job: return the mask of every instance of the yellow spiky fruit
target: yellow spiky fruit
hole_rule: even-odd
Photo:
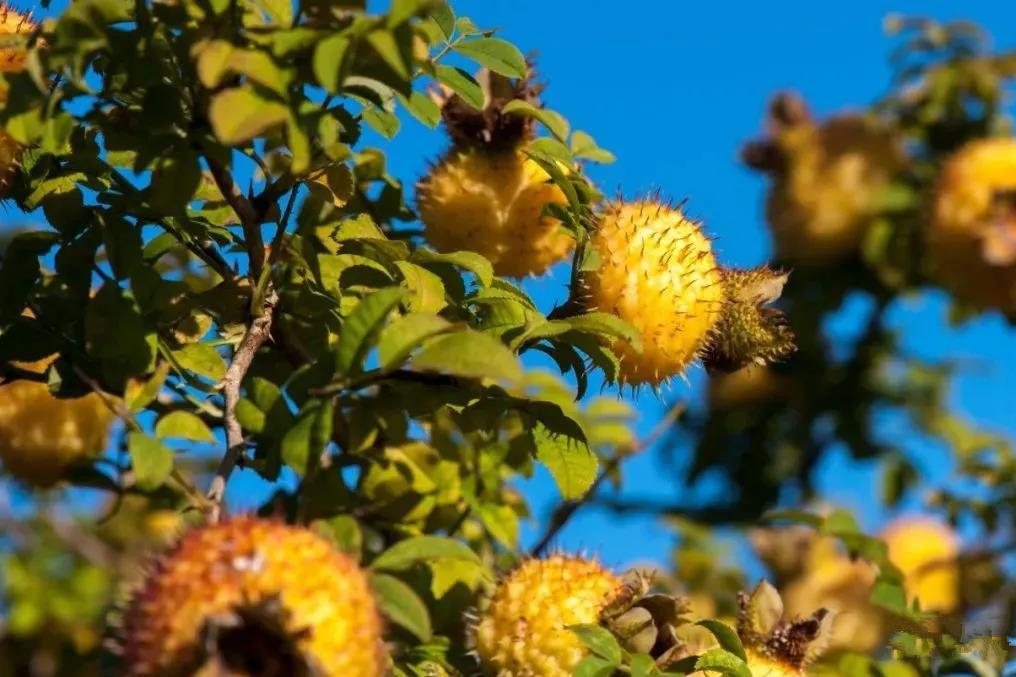
[[[589,308],[614,313],[632,325],[642,338],[643,349],[640,354],[626,341],[617,341],[615,349],[621,359],[620,380],[630,384],[659,384],[683,372],[699,355],[724,303],[724,291],[710,242],[698,224],[684,216],[680,210],[650,200],[611,204],[602,215],[590,242],[600,258],[599,268],[584,275],[585,301]]]
[[[473,631],[475,650],[486,673],[503,677],[568,677],[586,653],[585,647],[568,626],[579,624],[594,624],[599,621],[601,612],[622,587],[622,580],[596,562],[576,557],[557,555],[542,560],[534,559],[526,561],[501,581],[478,615]]]
[[[564,259],[574,246],[574,240],[557,219],[543,215],[543,208],[549,203],[568,204],[560,188],[550,182],[547,172],[518,148],[495,152],[472,148],[451,151],[418,185],[418,206],[427,241],[439,251],[448,252],[466,250],[480,253],[491,261],[497,274],[518,277],[543,273],[553,264]]]
[[[753,677],[797,677],[804,674],[803,670],[795,668],[767,655],[747,648],[745,652],[748,667]]]
[[[111,424],[116,417],[98,394],[92,393],[76,398],[58,398],[51,394],[46,384],[37,381],[19,380],[0,385],[0,456],[5,472],[31,486],[42,488],[51,486],[57,482],[71,465],[101,453],[105,447]],[[42,374],[57,357],[52,357],[33,363],[18,363],[19,368]]]
[[[933,519],[922,517],[911,517],[898,520],[889,525],[881,535],[887,546],[889,560],[900,569],[904,576],[904,589],[911,600],[918,599],[923,610],[945,613],[956,611],[960,604],[960,573],[957,558],[960,553],[960,544],[956,533],[946,525]]]
[[[994,138],[974,141],[960,149],[943,167],[935,193],[932,218],[926,240],[929,259],[938,282],[966,303],[981,308],[996,308],[1009,313],[1016,312],[1016,202],[1012,199],[1016,186],[1016,138]]]
[[[8,37],[14,35],[27,35],[36,29],[37,25],[31,18],[29,13],[18,12],[9,2],[0,1],[0,37]],[[0,48],[0,72],[16,72],[24,69],[27,56],[26,50],[18,46]]]
[[[158,560],[130,602],[122,621],[121,651],[124,674],[132,676],[194,674],[204,670],[211,674],[318,674],[330,677],[379,677],[387,672],[381,637],[382,625],[366,575],[355,562],[311,530],[249,516],[188,531],[171,551]]]
[[[801,264],[813,264],[841,260],[856,255],[869,228],[877,216],[881,194],[904,163],[902,146],[894,134],[858,115],[841,115],[819,124],[806,120],[782,127],[775,134],[772,142],[780,159],[771,170],[773,182],[766,201],[766,215],[773,234],[776,252],[781,260]]]

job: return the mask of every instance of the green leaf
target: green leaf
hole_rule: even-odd
[[[153,171],[150,186],[150,197],[152,206],[157,210],[174,214],[182,214],[193,198],[202,180],[202,170],[196,154],[189,151],[182,151],[159,158]]]
[[[905,591],[902,586],[898,583],[883,579],[879,579],[876,583],[870,595],[870,601],[875,605],[884,608],[901,615],[906,615],[910,612],[907,604]]]
[[[715,636],[721,647],[744,661],[748,660],[747,659],[742,643],[736,631],[730,626],[720,621],[711,619],[706,619],[697,622],[697,624],[707,629]]]
[[[471,59],[497,73],[512,78],[525,78],[527,71],[525,58],[519,49],[507,41],[496,38],[485,37],[472,40],[459,42],[454,45],[453,50],[464,56]]]
[[[171,412],[160,418],[155,428],[156,437],[183,439],[199,442],[215,442],[216,438],[205,422],[198,416],[190,412],[180,410]]]
[[[312,526],[328,538],[342,551],[359,558],[363,540],[363,533],[357,520],[349,515],[337,515],[327,519],[315,520]]]
[[[133,379],[127,383],[124,395],[124,405],[130,413],[137,413],[143,410],[155,399],[165,383],[171,366],[169,362],[162,361],[152,376],[144,380]]]
[[[173,452],[158,440],[143,433],[131,432],[128,436],[128,450],[137,485],[142,490],[154,490],[163,484],[169,476],[173,468],[174,456]]]
[[[620,665],[623,657],[623,651],[617,640],[611,632],[600,625],[587,624],[569,626],[570,630],[595,654],[614,665]]]
[[[513,382],[518,381],[523,374],[515,355],[498,340],[488,335],[471,330],[467,330],[438,338],[432,342],[412,360],[411,365],[414,370],[445,373],[468,378],[489,378]]]
[[[399,119],[393,113],[377,108],[366,108],[362,114],[362,118],[370,127],[383,136],[388,139],[392,139],[398,132],[400,125]]]
[[[540,122],[562,143],[566,142],[569,130],[569,125],[566,119],[558,113],[552,110],[538,107],[527,101],[519,99],[513,99],[506,104],[502,110],[502,114],[514,114],[534,118]],[[565,155],[570,158],[571,154],[565,148]]]
[[[713,670],[732,677],[753,677],[744,660],[724,649],[717,648],[708,651],[700,656],[694,665],[697,670]]]
[[[408,81],[410,77],[410,70],[396,37],[392,32],[385,30],[376,30],[369,33],[366,38],[366,42],[371,46],[384,63],[386,63],[399,78]]]
[[[350,40],[345,36],[340,34],[331,36],[318,43],[315,49],[312,62],[312,67],[316,78],[323,88],[330,93],[338,92],[342,79],[344,59],[350,45]]]
[[[441,30],[444,36],[445,40],[450,40],[455,28],[455,14],[453,8],[446,2],[442,1],[434,6],[430,12],[430,16]]]
[[[118,390],[126,384],[127,379],[145,373],[152,367],[155,353],[153,346],[154,336],[147,332],[141,312],[132,296],[112,282],[106,282],[94,297],[89,300],[85,313],[85,332],[88,354],[99,363],[104,379],[114,390]]]
[[[641,334],[631,325],[615,315],[604,312],[593,312],[568,318],[569,323],[575,330],[592,334],[597,334],[604,338],[625,340],[637,352],[641,352],[643,348]]]
[[[265,100],[246,87],[239,87],[225,90],[214,95],[209,108],[209,119],[216,136],[222,143],[229,145],[240,145],[263,133],[270,128],[285,123],[289,117],[289,111],[283,104]]]
[[[420,266],[406,261],[396,261],[395,264],[401,273],[404,281],[410,292],[407,298],[407,306],[410,311],[421,313],[436,313],[447,307],[444,284],[439,276]]]
[[[446,86],[461,97],[464,102],[476,109],[483,109],[485,105],[485,96],[481,85],[468,73],[462,69],[444,65],[436,65],[436,78],[440,83]]]
[[[589,655],[582,659],[572,672],[573,677],[612,677],[615,673],[617,665],[594,655]]]
[[[574,161],[570,151],[559,141],[555,139],[547,137],[542,137],[533,141],[530,145],[530,149],[551,157],[555,159],[566,166],[571,166]]]
[[[189,344],[178,350],[172,351],[173,358],[184,368],[199,376],[204,377],[216,383],[222,380],[225,375],[227,367],[224,359],[214,347],[205,343]]]
[[[464,251],[445,253],[438,253],[428,249],[421,248],[414,251],[412,257],[413,261],[421,264],[434,263],[441,263],[453,265],[466,270],[474,274],[481,285],[485,287],[491,286],[494,281],[492,265],[488,259],[476,252]]]
[[[0,266],[0,287],[3,291],[0,295],[0,322],[7,323],[20,315],[26,304],[29,295],[41,272],[39,257],[47,253],[61,238],[56,232],[33,231],[15,235],[4,250],[2,262]]]
[[[382,613],[393,623],[405,629],[424,642],[429,641],[433,634],[431,620],[426,606],[414,590],[397,578],[384,574],[376,574],[371,577],[371,583]]]
[[[333,410],[318,400],[310,400],[304,405],[295,423],[284,435],[281,442],[281,455],[283,462],[294,470],[300,477],[305,477],[314,471],[318,466],[327,441],[321,439],[318,430],[322,424],[330,424]]]
[[[382,330],[378,343],[379,367],[383,370],[391,369],[399,364],[409,356],[411,352],[427,338],[449,330],[452,325],[446,320],[440,316],[428,313],[410,313],[392,322]]]
[[[574,157],[588,159],[594,162],[605,164],[613,163],[616,159],[614,155],[608,151],[598,147],[594,139],[588,133],[581,131],[576,131],[572,134],[571,143],[571,151]]]
[[[554,478],[562,495],[565,500],[579,500],[591,486],[595,479],[598,466],[597,457],[583,441],[561,434],[553,434],[540,422],[531,429],[531,434],[536,450],[537,459],[546,466]]]
[[[406,290],[401,288],[386,288],[372,293],[361,300],[343,323],[336,352],[336,372],[342,376],[348,375],[360,365],[370,349],[373,338],[383,324],[388,315],[400,302],[406,294]]]
[[[659,671],[654,660],[651,656],[644,654],[636,654],[631,657],[630,663],[631,677],[652,677],[659,674]]]
[[[431,128],[435,128],[441,122],[441,110],[435,101],[419,91],[414,91],[408,98],[400,94],[398,96],[408,111],[423,124]]]
[[[428,563],[443,559],[466,560],[482,567],[482,562],[474,551],[462,542],[451,538],[435,536],[417,536],[397,543],[382,553],[372,562],[371,567],[376,570],[395,571],[402,571],[420,563]]]

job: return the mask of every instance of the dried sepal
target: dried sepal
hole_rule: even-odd
[[[752,364],[763,366],[786,358],[796,350],[793,333],[781,311],[768,305],[779,299],[790,274],[763,266],[748,270],[729,268],[720,269],[725,295],[725,303],[713,328],[702,359],[709,369],[731,372]]]

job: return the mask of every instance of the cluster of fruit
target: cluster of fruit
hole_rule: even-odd
[[[893,183],[914,172],[913,146],[891,119],[874,115],[841,114],[822,121],[815,120],[800,97],[785,93],[772,100],[767,123],[767,138],[745,146],[744,162],[772,177],[765,210],[779,261],[800,266],[814,266],[859,258],[876,222],[883,217]],[[918,208],[920,250],[914,253],[923,263],[928,279],[951,292],[958,300],[974,308],[1012,313],[1016,308],[1016,158],[1016,137],[999,136],[968,140],[946,157],[929,184]]]
[[[119,622],[119,646],[125,674],[231,674],[342,675],[350,677],[377,677],[387,673],[390,657],[368,573],[312,530],[254,518],[240,518],[188,531],[152,568],[132,596]],[[649,592],[646,578],[639,572],[620,577],[589,558],[557,555],[524,561],[495,584],[470,615],[469,641],[477,668],[489,675],[566,677],[585,660],[598,660],[583,633],[610,633],[608,643],[650,658],[663,671],[720,646],[718,639],[693,621],[686,603],[679,598]],[[821,610],[794,622],[783,620],[783,603],[774,588],[763,582],[750,595],[742,594],[736,626],[742,655],[754,675],[798,675],[818,657],[828,640],[832,617]],[[437,663],[433,663],[434,674],[449,674]]]

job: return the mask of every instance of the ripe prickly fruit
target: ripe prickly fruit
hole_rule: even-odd
[[[787,357],[796,349],[793,333],[787,324],[783,313],[766,305],[778,299],[789,275],[763,267],[750,270],[722,269],[722,278],[725,295],[725,302],[719,318],[711,331],[709,343],[704,356],[704,362],[708,368],[724,371],[735,371],[749,365],[763,366]]]
[[[935,193],[932,218],[926,241],[930,262],[937,280],[965,303],[980,308],[996,308],[1008,313],[1016,312],[1016,203],[1016,138],[996,138],[974,141],[960,149],[943,167]]]
[[[455,93],[441,99],[442,115],[453,144],[452,150],[417,184],[418,206],[428,242],[440,251],[468,250],[478,252],[490,260],[497,274],[518,277],[543,273],[553,264],[564,259],[574,246],[574,240],[557,219],[542,214],[548,204],[568,204],[561,189],[551,182],[549,174],[524,152],[534,137],[533,118],[503,111],[508,102],[521,101],[538,108],[540,87],[533,84],[532,72],[522,80],[512,80],[482,69],[477,78],[483,89],[486,103],[482,110],[474,108]]]
[[[904,164],[904,156],[900,142],[892,132],[859,115],[845,115],[834,117],[820,124],[812,120],[803,101],[786,93],[774,100],[770,113],[770,139],[746,146],[745,159],[748,164],[770,173],[774,182],[767,196],[766,213],[774,237],[776,252],[782,261],[811,264],[842,260],[856,255],[869,228],[877,216],[880,195]]]
[[[957,558],[960,551],[959,539],[954,531],[940,522],[926,518],[904,518],[889,525],[881,535],[887,546],[889,560],[900,569],[904,576],[904,588],[909,599],[918,599],[923,610],[945,613],[956,611],[960,604],[960,573]]]
[[[622,587],[622,580],[595,562],[580,558],[557,555],[542,560],[534,559],[525,562],[501,581],[479,612],[473,631],[475,650],[486,673],[506,677],[567,677],[587,652],[585,647],[567,626],[598,623],[602,611]]]
[[[787,621],[783,619],[783,603],[778,591],[763,579],[751,594],[739,593],[738,633],[745,649],[748,666],[754,676],[781,677],[795,675],[804,675],[808,666],[825,650],[829,637],[833,615],[821,608],[802,620]]]
[[[497,274],[518,277],[542,273],[553,264],[565,258],[574,245],[574,240],[557,219],[543,215],[543,208],[549,203],[566,204],[566,199],[561,189],[549,181],[550,177],[542,167],[518,149],[491,152],[469,148],[452,150],[418,185],[418,206],[428,242],[441,252],[468,250],[478,252],[490,260]]]
[[[19,12],[8,2],[0,1],[0,38],[9,38],[16,35],[25,35],[32,32],[37,26],[28,13]],[[16,72],[24,69],[27,53],[24,47],[19,45],[0,47],[0,72]]]
[[[350,677],[380,677],[386,670],[381,638],[381,621],[365,574],[351,558],[335,550],[330,543],[311,530],[262,519],[244,517],[190,531],[156,563],[129,604],[122,621],[122,664],[126,675],[189,675],[205,670],[208,674],[269,675],[320,675]]]
[[[585,302],[588,308],[614,313],[632,325],[642,338],[643,350],[639,354],[627,341],[617,341],[615,349],[621,359],[620,380],[632,384],[659,384],[680,373],[697,358],[723,306],[724,292],[721,276],[708,239],[698,224],[685,217],[680,210],[651,200],[611,204],[602,215],[590,241],[600,260],[599,268],[584,274]]]
[[[19,380],[0,385],[0,457],[5,471],[28,485],[43,488],[54,485],[73,464],[101,453],[105,447],[110,426],[115,416],[97,393],[90,393],[82,397],[62,399],[53,396],[44,382]],[[56,356],[33,363],[16,365],[25,370],[42,374]]]

